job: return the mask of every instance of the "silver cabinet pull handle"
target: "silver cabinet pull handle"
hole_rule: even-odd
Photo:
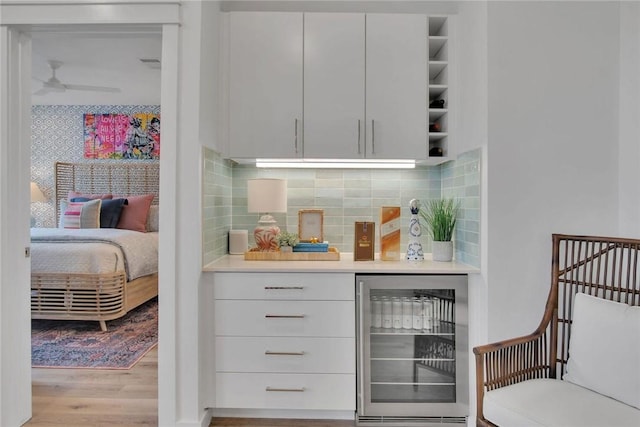
[[[372,154],[375,154],[375,122],[372,118]]]
[[[278,388],[267,386],[265,390],[265,391],[270,392],[302,392],[306,391],[304,387],[300,388]]]
[[[267,290],[302,290],[305,288],[302,286],[265,286],[264,289]]]
[[[295,153],[298,154],[298,120],[296,117],[294,120],[294,143]]]
[[[304,356],[305,352],[304,351],[292,352],[283,352],[266,350],[264,354],[267,355],[287,356]]]
[[[361,121],[362,120],[358,119],[358,131],[357,146],[357,150],[358,154],[361,154]]]
[[[288,315],[281,315],[271,314],[267,314],[266,313],[265,318],[290,318],[301,319],[305,317],[305,315],[304,314]]]

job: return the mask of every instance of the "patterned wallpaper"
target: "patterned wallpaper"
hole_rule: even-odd
[[[144,105],[128,105],[124,106],[108,105],[33,105],[32,110],[31,181],[36,182],[46,197],[47,202],[36,202],[31,204],[31,213],[37,227],[55,227],[54,184],[54,165],[55,161],[78,162],[122,162],[127,160],[91,160],[83,158],[83,113],[117,113],[130,114],[142,112],[160,113],[160,106]]]

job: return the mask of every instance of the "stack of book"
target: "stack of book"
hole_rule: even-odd
[[[297,244],[297,245],[293,247],[293,252],[327,252],[329,247],[328,242],[318,243],[313,243],[301,242]]]

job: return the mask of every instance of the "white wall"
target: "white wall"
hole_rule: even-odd
[[[625,237],[640,238],[640,193],[637,186],[640,181],[640,144],[638,140],[640,133],[640,2],[622,2],[620,6],[620,132],[619,171],[619,233]]]
[[[551,232],[612,235],[618,232],[617,164],[618,158],[619,4],[611,2],[489,2],[488,7],[488,239],[488,337],[493,340],[532,332],[541,319],[550,279]]]

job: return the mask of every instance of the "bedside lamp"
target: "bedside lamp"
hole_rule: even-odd
[[[46,202],[46,198],[41,190],[35,182],[30,182],[30,195],[31,203],[38,202]],[[36,218],[31,214],[30,222],[30,226],[33,227],[36,225]]]
[[[281,232],[276,221],[270,213],[287,213],[287,181],[283,179],[251,179],[247,181],[248,187],[248,212],[262,214],[257,226],[254,230],[254,236],[257,247],[262,251],[274,251],[278,249],[278,242],[276,236]]]
[[[30,188],[31,202],[44,202],[47,200],[46,199],[43,193],[35,182],[31,182],[30,184]]]

